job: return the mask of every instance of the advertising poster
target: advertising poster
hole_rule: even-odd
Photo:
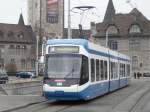
[[[58,0],[47,0],[47,22],[50,23],[58,23],[58,17],[59,13],[58,6]]]

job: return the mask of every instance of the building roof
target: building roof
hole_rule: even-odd
[[[142,35],[150,35],[150,22],[138,9],[134,8],[130,13],[126,14],[115,14],[113,21],[106,21],[108,22],[102,21],[104,22],[98,23],[97,22],[96,27],[98,34],[97,32],[96,37],[103,36],[105,36],[106,29],[107,29],[109,25],[115,25],[118,30],[119,31],[118,36],[121,36],[128,35],[130,27],[131,27],[131,25],[135,24],[139,25],[142,31]]]
[[[113,20],[115,15],[115,10],[112,0],[109,0],[109,1],[106,11],[105,16],[103,21],[105,22]]]
[[[24,25],[24,23],[22,15],[21,14],[18,24],[8,24],[0,23],[0,42],[11,43],[26,43],[31,44],[36,42],[36,38],[31,27],[32,26],[26,25]]]
[[[21,25],[25,25],[24,22],[24,20],[22,14],[20,14],[20,16],[18,24]]]

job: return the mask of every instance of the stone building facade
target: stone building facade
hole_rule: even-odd
[[[41,37],[56,38],[61,38],[63,37],[64,23],[64,0],[28,0],[28,22],[32,27],[34,32]],[[50,20],[50,19],[54,19],[55,20]],[[49,17],[48,15],[49,13]]]
[[[36,50],[36,38],[31,27],[32,26],[26,25],[25,26],[24,21],[22,15],[20,15],[20,18],[18,24],[6,24],[0,23],[0,67],[5,67],[8,72],[23,71],[35,71]]]
[[[135,8],[130,12],[126,14],[119,13],[117,14],[114,7],[113,2],[114,1],[110,0],[109,1],[106,12],[104,18],[104,20],[100,23],[94,24],[96,23],[91,23],[91,31],[94,38],[92,39],[95,43],[100,44],[104,46],[106,45],[106,37],[108,34],[108,46],[112,49],[116,50],[122,53],[126,54],[130,56],[132,61],[132,71],[135,72],[147,73],[148,71],[150,74],[150,21],[136,8]]]

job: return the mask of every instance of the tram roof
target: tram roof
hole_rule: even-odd
[[[47,45],[51,45],[62,44],[69,44],[80,45],[87,46],[88,44],[88,40],[84,39],[51,39],[53,40],[49,40],[47,41]]]
[[[96,48],[97,46],[98,48],[98,45],[91,42],[85,39],[52,39],[47,41],[47,45],[61,45],[65,44],[76,45],[81,45],[85,47],[89,47],[89,43],[93,44],[91,45],[97,45],[95,46]],[[104,49],[109,50],[113,55],[114,53],[114,55],[118,53],[120,57],[121,56],[125,58],[126,57],[127,59],[127,56],[129,60],[129,57],[128,56],[118,52],[112,50],[102,46],[99,46],[99,47],[100,47]]]

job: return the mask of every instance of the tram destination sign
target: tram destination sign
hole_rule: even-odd
[[[51,46],[53,47],[49,47],[49,53],[79,53],[79,47],[77,46]]]

